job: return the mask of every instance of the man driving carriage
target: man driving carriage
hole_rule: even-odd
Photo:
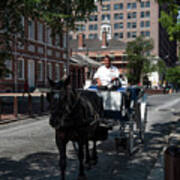
[[[111,64],[111,60],[109,56],[107,55],[106,55],[103,60],[103,65],[99,67],[97,71],[94,76],[95,81],[96,80],[98,88],[103,90],[112,89],[114,89],[112,88],[118,85],[116,83],[118,79],[120,74],[118,68],[114,66]]]

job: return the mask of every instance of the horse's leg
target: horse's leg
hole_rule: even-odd
[[[79,161],[79,175],[78,180],[82,180],[86,179],[86,177],[84,173],[84,164],[83,166],[84,154],[83,143],[81,139],[78,143],[79,147],[78,155]]]
[[[85,163],[87,167],[87,169],[90,169],[91,168],[90,159],[89,145],[88,139],[87,141],[86,139],[85,146],[85,154],[86,152],[85,156],[86,155],[85,159]]]
[[[93,165],[97,164],[98,159],[97,155],[96,144],[96,140],[93,140],[93,145],[92,158],[92,163]]]
[[[59,152],[60,157],[59,161],[59,165],[61,172],[61,180],[65,180],[65,176],[66,164],[66,147],[67,141],[65,141],[65,139],[60,136],[58,132],[56,132],[56,142]]]

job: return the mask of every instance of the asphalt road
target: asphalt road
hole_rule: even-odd
[[[130,157],[124,152],[117,153],[114,145],[114,138],[117,134],[116,129],[110,132],[109,139],[98,145],[98,154],[99,160],[98,164],[88,171],[86,173],[88,180],[146,180],[149,174],[151,169],[156,161],[162,148],[168,143],[168,136],[172,129],[176,127],[176,123],[179,118],[178,114],[180,111],[180,94],[174,95],[157,95],[148,97],[148,122],[144,145],[137,143],[137,149],[133,156]],[[0,125],[0,180],[55,180],[59,179],[58,158],[57,147],[56,149],[54,138],[54,130],[48,125],[48,116],[32,118],[5,125]],[[76,156],[71,152],[72,146],[69,142],[67,176],[67,180],[72,180],[77,179],[78,171],[77,172],[78,163]]]

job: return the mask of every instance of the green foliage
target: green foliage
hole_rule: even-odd
[[[136,83],[140,82],[142,77],[149,72],[152,72],[154,69],[154,67],[152,63],[151,62],[151,57],[146,55],[153,49],[153,43],[152,39],[144,39],[141,35],[134,40],[130,42],[128,42],[126,50],[126,52],[128,56],[128,63],[127,67],[129,70],[127,76],[128,76],[128,80],[133,84],[138,84]]]
[[[158,0],[158,1],[161,5],[165,5],[164,4],[168,7],[166,7],[166,11],[161,11],[160,21],[163,27],[166,28],[167,31],[169,35],[170,40],[180,40],[180,20],[177,20],[178,12],[179,10],[180,12],[180,3],[179,1],[171,0]]]
[[[57,33],[62,33],[62,31],[75,29],[75,25],[76,21],[81,20],[86,20],[90,14],[94,11],[95,7],[94,0],[0,0],[0,32],[4,39],[0,41],[0,70],[3,71],[4,67],[3,65],[6,58],[3,53],[11,54],[11,48],[10,44],[15,41],[16,35],[20,33],[23,41],[24,36],[23,27],[21,20],[22,20],[22,16],[28,19],[29,17],[33,19],[35,18],[44,21],[47,25],[53,29],[53,36]],[[2,74],[4,73],[0,73],[0,75]],[[101,2],[101,0],[98,1]]]
[[[161,75],[166,73],[167,69],[167,67],[164,61],[165,60],[159,59],[156,65],[156,71]]]
[[[180,86],[180,77],[179,79],[180,75],[180,66],[175,66],[177,67],[174,67],[167,69],[166,76],[166,80],[170,83],[174,84],[176,86]]]

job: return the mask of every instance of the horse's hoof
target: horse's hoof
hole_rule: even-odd
[[[79,175],[77,180],[87,180],[87,178],[84,174],[83,176],[81,175],[82,176]]]

